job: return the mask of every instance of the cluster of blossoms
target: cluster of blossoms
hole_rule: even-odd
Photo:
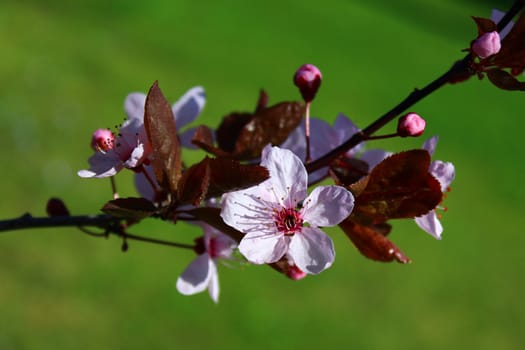
[[[89,169],[79,171],[78,176],[99,178],[112,177],[125,168],[136,172],[136,189],[152,211],[166,220],[173,221],[188,219],[202,228],[203,236],[196,239],[194,249],[198,256],[182,273],[176,284],[177,290],[185,296],[208,290],[212,299],[217,303],[219,295],[217,261],[232,260],[237,250],[251,264],[269,264],[292,279],[297,280],[312,274],[318,274],[331,266],[335,259],[335,248],[332,240],[321,228],[339,225],[350,217],[356,204],[356,199],[348,182],[337,180],[335,185],[319,186],[315,184],[333,176],[334,167],[329,164],[309,173],[305,166],[306,154],[316,160],[362,131],[342,113],[337,118],[333,126],[320,119],[309,117],[309,110],[300,109],[299,114],[305,113],[308,118],[300,120],[287,133],[280,145],[265,144],[261,151],[258,170],[263,169],[266,174],[248,185],[232,185],[230,190],[221,191],[212,196],[202,196],[196,201],[184,201],[184,196],[169,190],[156,173],[155,159],[162,156],[155,150],[154,141],[146,119],[151,117],[148,111],[152,104],[150,95],[132,93],[126,99],[124,105],[127,118],[116,134],[108,129],[98,129],[93,133],[91,145],[96,153],[88,159]],[[168,114],[177,131],[196,119],[205,105],[205,95],[202,87],[193,87],[169,108]],[[355,167],[354,183],[364,178],[393,153],[379,149],[366,149],[365,141],[339,155],[338,164],[355,161],[365,168]],[[306,65],[297,70],[294,80],[309,107],[320,85],[321,72],[314,65]],[[399,119],[396,133],[390,136],[420,136],[425,128],[425,120],[415,113],[408,113]],[[438,207],[433,205],[422,215],[415,218],[417,224],[436,238],[441,238],[442,227],[435,212]],[[434,161],[427,170],[441,183],[441,192],[446,191],[455,174],[452,164]],[[189,128],[185,132],[172,134],[181,147],[194,148],[199,144],[199,128]],[[192,169],[181,166],[180,182],[198,181]],[[125,219],[130,211],[126,199],[119,199],[115,191],[113,204],[126,210]],[[195,214],[202,209],[217,209],[217,217],[212,219]],[[438,138],[432,138],[422,147],[432,155]],[[271,110],[262,97],[258,103],[258,111]],[[243,165],[247,169],[253,166],[253,158]],[[311,135],[305,132],[307,124],[315,131]],[[231,168],[225,176],[237,176]],[[211,143],[216,141],[212,131]],[[222,124],[216,133],[225,128]],[[309,186],[315,187],[308,193]]]
[[[198,225],[203,233],[193,245],[171,244],[194,250],[197,256],[182,273],[176,283],[177,290],[186,296],[208,290],[215,303],[220,296],[216,262],[243,259],[250,263],[268,265],[294,280],[321,273],[333,265],[335,258],[334,242],[321,228],[338,225],[364,257],[379,261],[408,263],[410,259],[386,237],[392,229],[389,221],[395,219],[411,219],[424,231],[436,239],[442,239],[441,212],[447,209],[441,205],[455,176],[453,163],[432,159],[438,140],[437,135],[427,139],[420,149],[397,152],[368,147],[375,139],[417,137],[425,133],[426,121],[415,112],[383,117],[361,131],[346,115],[339,114],[332,125],[321,119],[310,117],[310,108],[321,84],[322,74],[315,65],[305,64],[296,71],[292,79],[303,98],[303,102],[283,102],[268,107],[268,95],[262,90],[254,112],[234,112],[224,117],[216,130],[205,126],[182,129],[198,117],[206,102],[203,87],[193,87],[172,105],[168,104],[156,82],[147,94],[133,93],[126,98],[124,106],[127,118],[116,133],[108,129],[98,129],[93,134],[91,144],[95,154],[88,159],[90,168],[77,172],[83,178],[111,178],[125,168],[134,171],[138,198],[120,198],[114,189],[113,198],[101,210],[125,222],[117,229],[125,240],[128,228],[144,218],[153,217],[174,223],[182,220]],[[513,77],[525,66],[512,48],[520,44],[523,25],[512,27],[512,23],[499,32],[495,23],[503,14],[495,11],[492,19],[474,18],[479,34],[471,43],[467,57],[448,72],[446,83],[463,81],[476,74],[481,78],[487,76],[494,85],[506,90],[525,90],[525,85]],[[182,162],[181,148],[199,148],[208,154],[198,163],[188,166]],[[390,134],[372,135],[396,116],[398,121],[396,130]],[[330,180],[332,185],[318,185]]]

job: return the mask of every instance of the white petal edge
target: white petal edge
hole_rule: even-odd
[[[190,263],[178,279],[176,283],[176,287],[179,292],[184,295],[192,295],[204,291],[208,287],[212,274],[212,269],[211,265],[215,265],[207,253],[200,255]]]
[[[205,105],[206,99],[204,88],[200,86],[196,86],[187,91],[177,102],[173,104],[172,111],[174,116],[177,129],[180,130],[185,126],[195,120],[201,112]]]
[[[210,265],[211,275],[208,287],[208,291],[211,298],[215,303],[218,303],[220,290],[219,287],[219,283],[218,276],[217,267],[214,260],[210,259]]]
[[[335,251],[332,239],[321,230],[317,228],[309,227],[304,227],[301,232],[292,236],[288,251],[288,255],[292,258],[298,268],[303,271],[309,274],[318,274],[331,266],[335,259]]]
[[[264,183],[270,186],[269,190],[275,195],[275,200],[288,208],[295,206],[306,197],[307,191],[308,174],[302,162],[292,151],[268,145],[263,149],[261,160],[261,165],[267,167],[271,178]]]
[[[437,160],[432,162],[429,168],[429,172],[440,182],[441,188],[442,193],[446,191],[454,179],[455,177],[455,168],[453,164],[449,162],[444,162]]]
[[[273,263],[279,260],[286,252],[288,248],[288,238],[281,234],[263,235],[259,233],[250,233],[243,237],[239,245],[239,250],[244,257],[249,261],[255,264],[260,264]]]
[[[428,233],[436,239],[441,241],[441,235],[443,231],[443,227],[438,218],[434,210],[422,216],[414,218],[416,223],[422,230]]]
[[[136,93],[131,93],[125,98],[124,108],[129,120],[136,119],[143,122],[146,97],[144,93],[134,92]]]
[[[316,187],[304,202],[302,212],[304,220],[314,227],[324,227],[337,225],[342,221],[349,216],[354,206],[354,198],[351,192],[340,186],[331,185],[333,186],[322,186]]]

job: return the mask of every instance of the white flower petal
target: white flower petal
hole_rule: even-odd
[[[288,238],[281,234],[272,234],[274,235],[260,234],[255,232],[245,235],[242,239],[239,245],[239,250],[246,258],[246,259],[255,264],[259,264],[272,263],[278,261],[286,252],[288,248]]]
[[[128,159],[124,162],[124,166],[127,168],[134,168],[141,164],[143,160],[145,157],[144,148],[143,144],[138,144],[132,151]]]
[[[429,172],[440,182],[442,192],[446,192],[448,188],[454,179],[455,177],[455,168],[453,164],[449,162],[445,162],[437,160],[432,162],[429,168]]]
[[[437,145],[439,138],[438,136],[433,136],[424,142],[422,149],[426,150],[431,154],[429,155],[433,155],[437,146]]]
[[[85,178],[102,178],[106,177],[113,176],[119,172],[123,167],[122,163],[116,154],[111,150],[105,153],[97,152],[92,156],[88,160],[90,167],[88,170],[81,170],[77,172],[78,176]]]
[[[434,210],[433,210],[428,213],[422,216],[415,218],[416,224],[422,229],[431,235],[435,238],[439,240],[441,239],[441,235],[443,231],[443,228]]]
[[[271,234],[275,232],[275,226],[273,218],[271,203],[267,202],[261,197],[262,193],[259,185],[245,190],[230,192],[223,195],[222,200],[221,216],[226,224],[244,233],[255,232],[259,234]]]
[[[391,155],[392,155],[392,152],[388,152],[384,150],[380,149],[372,149],[365,151],[360,158],[360,159],[364,161],[368,164],[369,168],[369,172],[370,171],[378,164]]]
[[[335,252],[333,242],[324,232],[317,228],[309,227],[304,227],[301,232],[292,236],[288,251],[288,255],[292,258],[298,268],[303,271],[310,274],[317,274],[331,266],[335,258]]]
[[[132,93],[127,96],[125,100],[124,107],[129,120],[135,120],[143,121],[144,115],[146,96],[145,94],[136,92],[137,93]]]
[[[199,255],[195,260],[194,259],[184,271],[178,279],[176,285],[177,289],[181,294],[188,295],[192,295],[204,291],[208,287],[211,277],[212,279],[213,268],[211,267],[214,263],[207,253]]]
[[[177,102],[173,104],[172,111],[174,116],[177,129],[180,130],[186,125],[190,123],[198,117],[204,107],[206,100],[205,92],[203,88],[199,86],[192,88],[185,93]]]
[[[194,128],[190,128],[181,133],[179,133],[179,138],[181,146],[190,149],[198,149],[198,147],[191,142],[194,136],[197,129],[196,127]]]
[[[210,296],[215,303],[218,303],[220,289],[219,288],[219,284],[217,268],[215,262],[212,260],[210,260],[210,264],[211,276],[208,287],[208,291]]]
[[[142,197],[147,199],[153,202],[155,201],[155,192],[152,186],[142,171],[139,173],[135,173],[134,181],[135,183],[135,187],[137,191]],[[152,166],[149,165],[142,168],[147,172],[154,183],[157,184]]]
[[[354,198],[351,192],[340,186],[331,185],[333,186],[317,186],[304,202],[302,212],[304,220],[314,227],[323,227],[336,225],[350,215],[354,205]]]
[[[276,147],[272,147],[268,145],[263,150],[261,164],[267,168],[270,175],[270,179],[264,182],[265,185],[269,185],[269,191],[275,195],[276,200],[284,206],[289,208],[295,206],[306,197],[307,191],[307,186],[308,174],[302,162],[294,153],[289,150]]]

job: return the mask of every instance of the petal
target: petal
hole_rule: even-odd
[[[261,198],[266,194],[261,191],[260,185],[245,190],[230,192],[223,195],[222,200],[221,216],[226,224],[244,233],[255,232],[259,234],[272,234],[276,232],[271,204]]]
[[[177,129],[179,130],[196,119],[202,110],[206,102],[204,89],[199,86],[192,88],[185,93],[172,107],[172,111],[174,116]]]
[[[137,93],[132,93],[127,96],[125,100],[124,107],[129,120],[136,120],[143,121],[144,117],[144,111],[145,107],[146,95],[145,94],[136,92]]]
[[[88,160],[90,167],[88,170],[81,170],[77,172],[78,176],[85,178],[102,178],[112,176],[118,173],[123,167],[122,163],[116,154],[112,150],[105,153],[97,152],[92,156]]]
[[[136,190],[142,197],[147,199],[153,202],[155,201],[155,192],[152,186],[142,171],[139,173],[135,173],[135,177],[134,181]],[[143,171],[147,171],[149,175],[153,182],[157,185],[157,182],[153,171],[153,167],[151,165],[147,166],[144,166]]]
[[[368,163],[369,168],[369,172],[378,164],[391,155],[392,155],[392,152],[388,152],[384,150],[380,149],[372,149],[365,151],[360,158],[362,160]]]
[[[349,216],[354,206],[354,198],[351,192],[340,186],[331,185],[333,186],[317,186],[304,202],[302,212],[304,220],[314,227],[322,226],[323,227],[336,225]]]
[[[145,157],[144,148],[143,144],[139,144],[138,146],[133,149],[128,159],[124,162],[124,166],[127,168],[134,168],[141,164]]]
[[[220,292],[219,285],[218,274],[216,265],[214,261],[210,259],[210,265],[211,275],[210,280],[208,286],[208,291],[210,296],[215,303],[218,303],[219,293]]]
[[[281,234],[268,235],[256,233],[250,233],[243,237],[239,245],[239,250],[246,258],[246,259],[255,264],[259,264],[272,263],[278,261],[286,252],[288,248],[288,238]]]
[[[359,132],[360,130],[348,117],[341,113],[336,117],[334,124],[334,129],[337,134],[337,146],[338,146],[349,139],[355,134]],[[364,147],[365,143],[361,142],[360,144],[354,147],[345,153],[347,156],[351,156],[359,152],[361,152]]]
[[[455,177],[455,168],[453,164],[449,162],[444,162],[437,160],[432,162],[429,168],[429,172],[440,182],[442,192],[446,192]]]
[[[192,295],[204,291],[208,286],[214,269],[210,266],[215,264],[210,259],[208,254],[201,254],[194,260],[190,264],[184,271],[178,279],[176,285],[177,289],[181,294],[188,295]]]
[[[337,133],[332,126],[325,121],[320,119],[314,118],[310,118],[310,127],[311,131],[310,140],[310,150],[312,159],[316,159],[327,153],[332,149],[338,146],[339,142]]]
[[[190,128],[181,133],[179,133],[179,138],[181,146],[190,149],[198,149],[198,147],[191,142],[195,134],[197,128],[196,127],[194,128]]]
[[[262,154],[261,165],[265,166],[268,170],[271,178],[258,186],[266,185],[268,190],[274,194],[275,200],[288,208],[294,207],[307,196],[307,184],[308,174],[302,162],[294,153],[289,150],[276,147],[272,147],[268,145],[263,150]]]
[[[304,227],[301,232],[292,236],[289,247],[288,254],[293,260],[298,268],[303,271],[310,274],[317,274],[331,266],[335,258],[335,252],[333,242],[324,232],[317,228],[309,227]]]
[[[433,236],[436,239],[440,240],[443,229],[442,225],[439,220],[434,210],[422,216],[415,218],[415,221],[418,226],[426,232]]]
[[[433,155],[437,146],[437,145],[439,138],[438,136],[433,136],[424,142],[422,149],[426,150],[431,154],[429,155]]]

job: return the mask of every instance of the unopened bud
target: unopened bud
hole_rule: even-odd
[[[91,143],[91,147],[96,151],[106,152],[107,151],[113,149],[114,145],[114,135],[110,130],[106,129],[97,129],[93,134]]]
[[[415,137],[420,136],[424,132],[426,124],[425,120],[415,113],[408,113],[399,119],[397,129],[398,135],[402,137],[409,137],[407,136]]]
[[[64,203],[61,199],[57,198],[52,198],[50,199],[49,199],[46,206],[46,210],[47,214],[51,217],[60,216],[68,216],[70,215],[69,211]]]
[[[321,83],[322,75],[319,69],[315,66],[311,64],[305,64],[299,68],[296,72],[294,76],[294,84],[298,87],[305,102],[311,102],[314,98],[319,88]]]
[[[489,32],[485,33],[478,38],[473,42],[471,47],[473,52],[482,59],[486,58],[499,52],[501,48],[501,42],[499,33],[496,31],[492,31],[494,32]]]
[[[286,270],[286,274],[290,279],[294,280],[298,280],[302,279],[307,276],[307,274],[301,270],[295,265],[291,265],[287,271]]]

